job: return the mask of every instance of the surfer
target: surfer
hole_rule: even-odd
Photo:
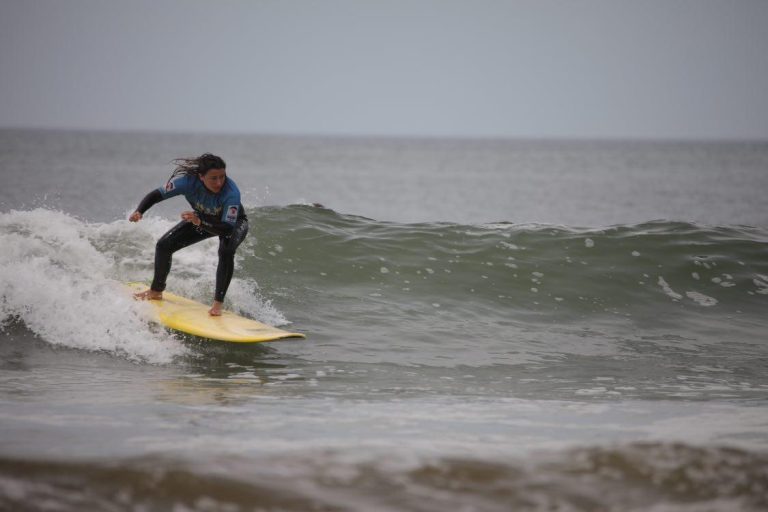
[[[149,300],[160,300],[166,287],[166,280],[171,268],[172,255],[175,251],[214,236],[219,236],[218,261],[214,302],[208,313],[213,316],[221,316],[223,302],[234,272],[234,257],[236,251],[248,232],[248,221],[243,208],[238,187],[226,174],[226,165],[223,159],[209,152],[195,158],[181,158],[173,160],[176,167],[166,184],[148,193],[129,217],[129,221],[138,222],[149,208],[161,201],[179,195],[184,195],[193,210],[181,212],[181,221],[161,237],[156,244],[153,282],[148,290],[135,294],[136,299]]]

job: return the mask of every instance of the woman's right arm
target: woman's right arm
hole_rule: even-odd
[[[145,196],[140,203],[136,210],[131,215],[129,218],[129,221],[136,222],[140,220],[145,212],[154,205],[164,199],[162,195],[158,189],[154,189]]]

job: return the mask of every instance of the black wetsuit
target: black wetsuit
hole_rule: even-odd
[[[156,245],[154,275],[151,289],[160,292],[165,290],[167,277],[170,271],[173,253],[180,249],[214,236],[219,236],[219,258],[216,275],[215,301],[223,302],[234,272],[234,260],[235,252],[248,233],[248,221],[241,203],[239,189],[231,179],[227,178],[221,191],[215,194],[206,189],[201,181],[196,176],[180,176],[168,182],[165,186],[152,191],[142,200],[137,209],[142,215],[154,204],[174,196],[183,194],[201,220],[200,227],[186,221],[182,221],[172,228],[159,239]]]

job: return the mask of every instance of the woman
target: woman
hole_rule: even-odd
[[[176,168],[165,185],[148,193],[130,216],[129,221],[138,222],[149,208],[160,201],[183,194],[194,210],[181,213],[182,221],[171,229],[158,240],[155,253],[154,276],[150,289],[135,295],[137,299],[161,300],[166,286],[166,279],[171,268],[172,254],[178,250],[213,236],[219,236],[218,263],[216,277],[216,289],[213,304],[209,311],[211,316],[220,316],[225,295],[233,275],[235,251],[244,239],[248,231],[248,222],[241,201],[239,189],[234,182],[226,176],[226,164],[220,157],[206,153],[196,158],[175,159]]]

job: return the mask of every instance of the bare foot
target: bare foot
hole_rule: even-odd
[[[148,289],[148,290],[134,294],[134,299],[139,300],[162,300],[162,292],[151,290],[153,289]]]
[[[221,316],[222,314],[222,309],[223,303],[215,300],[212,306],[209,311],[210,316]]]

